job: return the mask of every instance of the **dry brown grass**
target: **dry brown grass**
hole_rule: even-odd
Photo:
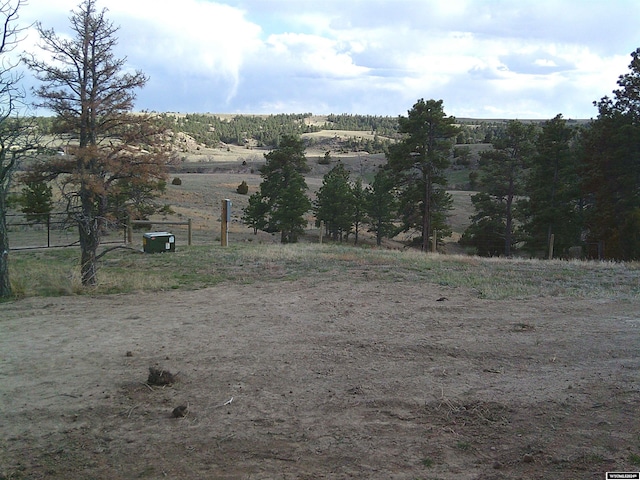
[[[272,236],[266,234],[250,242],[231,242],[229,247],[220,247],[218,241],[191,248],[179,243],[175,253],[150,255],[128,250],[118,250],[108,253],[100,263],[98,287],[86,293],[106,293],[156,291],[179,289],[190,290],[215,285],[221,282],[243,284],[261,281],[302,280],[325,281],[333,276],[350,280],[354,283],[376,281],[393,283],[430,284],[473,291],[478,297],[486,299],[511,299],[541,297],[600,298],[630,300],[640,298],[640,263],[632,263],[528,260],[485,258],[456,255],[424,254],[420,252],[309,243],[282,245]],[[12,280],[18,296],[55,296],[82,293],[78,277],[78,251],[67,249],[38,252],[15,252],[12,261]]]

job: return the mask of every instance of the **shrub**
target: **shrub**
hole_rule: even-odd
[[[31,181],[26,183],[22,190],[22,195],[14,197],[22,204],[21,210],[26,216],[28,222],[42,222],[46,221],[53,208],[53,200],[52,187],[45,182]]]
[[[247,183],[243,180],[241,184],[237,186],[237,193],[244,195],[246,195],[248,192],[249,188]]]
[[[318,164],[321,165],[327,165],[331,164],[331,161],[332,159],[330,155],[330,151],[326,151],[324,157],[318,158]]]
[[[182,185],[182,182],[180,178],[178,177],[174,177],[172,181],[172,185]]]

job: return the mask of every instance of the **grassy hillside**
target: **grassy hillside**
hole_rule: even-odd
[[[175,253],[145,254],[129,250],[114,250],[101,259],[98,286],[93,291],[82,290],[79,283],[78,254],[77,249],[61,249],[15,252],[12,259],[12,282],[17,296],[50,296],[80,293],[123,293],[201,288],[224,283],[246,284],[258,281],[308,280],[318,282],[339,277],[357,282],[372,280],[391,282],[429,283],[448,287],[473,289],[479,297],[497,299],[539,296],[564,296],[620,298],[637,298],[640,294],[640,264],[571,261],[508,260],[471,257],[369,248],[359,249],[341,245],[298,244],[294,245],[264,244],[245,242],[223,247],[212,245],[187,247],[180,245]]]

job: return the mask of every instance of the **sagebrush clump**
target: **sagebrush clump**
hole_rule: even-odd
[[[247,183],[243,180],[241,184],[239,185],[238,186],[236,190],[238,194],[246,195],[248,192],[249,188]]]
[[[172,185],[182,185],[182,180],[178,177],[174,177],[172,181]]]

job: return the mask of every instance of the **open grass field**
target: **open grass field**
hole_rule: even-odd
[[[248,203],[249,196],[258,190],[261,178],[256,168],[253,172],[248,168],[240,172],[226,172],[206,174],[184,173],[176,173],[171,176],[167,190],[161,201],[171,205],[174,215],[152,217],[160,221],[185,221],[191,217],[193,224],[193,237],[196,244],[219,243],[220,233],[220,218],[222,201],[229,198],[232,202],[232,219],[229,237],[229,242],[268,242],[279,241],[279,237],[259,232],[257,236],[241,222],[242,212]],[[472,211],[471,196],[472,192],[462,191],[451,191],[455,206],[451,212],[450,223],[455,235],[447,241],[450,252],[458,252],[459,248],[456,243],[462,233],[470,223],[469,216]],[[306,178],[309,189],[308,193],[313,201],[317,191],[322,185],[322,175],[327,172],[317,172]],[[318,242],[319,230],[314,227],[314,218],[309,213],[307,234],[303,241]],[[159,226],[155,229],[170,229],[178,235],[178,240],[184,245],[187,239],[186,227],[174,226]],[[357,157],[350,157],[343,161],[356,177],[360,174]],[[238,194],[236,190],[241,181],[246,181],[249,187],[248,195]],[[361,230],[361,241],[369,244],[374,243],[371,235]],[[179,177],[182,185],[171,185],[171,180],[175,177]],[[138,233],[134,241],[141,246],[142,233]],[[323,168],[327,171],[332,167],[316,165],[316,170]],[[402,249],[402,244],[386,243]]]

